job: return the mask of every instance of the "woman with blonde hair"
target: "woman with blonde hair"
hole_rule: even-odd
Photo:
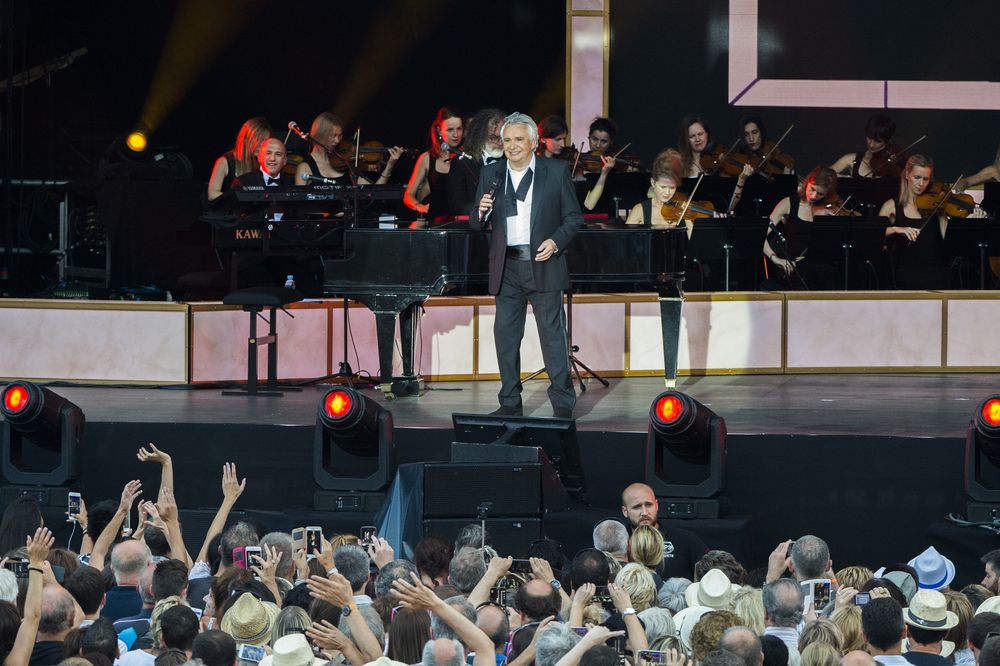
[[[850,566],[842,569],[834,574],[841,588],[850,587],[859,590],[873,577],[873,572],[866,567],[860,566]]]
[[[280,638],[291,633],[304,633],[304,630],[312,625],[309,615],[303,608],[296,606],[289,606],[282,609],[278,614],[275,620],[270,643],[273,646],[276,641]]]
[[[843,639],[842,649],[844,654],[857,650],[863,650],[866,642],[862,630],[861,618],[862,612],[861,606],[851,605],[835,609],[831,616],[831,620],[841,632]]]
[[[614,580],[615,584],[622,587],[627,591],[632,602],[632,606],[638,613],[655,605],[656,599],[656,588],[652,573],[645,566],[632,562],[623,567]]]
[[[808,645],[801,653],[801,666],[838,666],[841,656],[837,649],[828,643],[822,642],[818,642]]]
[[[977,662],[968,641],[968,625],[975,612],[971,603],[963,593],[952,590],[942,591],[946,598],[947,610],[955,613],[958,618],[958,624],[949,630],[944,639],[954,643],[955,647],[952,657],[956,666],[972,666]]]
[[[258,168],[257,155],[261,145],[271,137],[271,128],[263,117],[253,117],[244,122],[239,131],[232,149],[221,156],[215,161],[208,185],[208,200],[213,201],[228,189],[233,180],[248,173],[252,172]]]
[[[748,586],[743,586],[733,596],[733,610],[741,619],[746,627],[750,629],[758,636],[764,633],[764,610],[762,598],[762,590]]]
[[[634,530],[629,539],[628,545],[629,561],[641,564],[654,571],[662,562],[664,558],[664,540],[662,534],[653,527],[646,525],[639,525]]]
[[[828,618],[821,617],[806,624],[799,636],[798,648],[801,654],[811,644],[819,642],[828,644],[834,647],[837,652],[838,658],[843,652],[844,637],[839,628]]]

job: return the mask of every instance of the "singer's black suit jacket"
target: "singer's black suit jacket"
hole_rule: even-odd
[[[530,219],[530,243],[533,255],[545,239],[552,239],[559,250],[545,262],[532,261],[533,275],[537,291],[567,290],[570,286],[569,275],[565,254],[567,247],[584,222],[566,162],[536,156],[532,187],[532,205]],[[494,295],[499,292],[506,258],[507,237],[506,232],[506,201],[507,159],[503,159],[482,168],[473,208],[470,212],[470,226],[477,230],[487,226],[492,227],[489,257],[489,292]],[[497,184],[492,213],[485,222],[480,221],[478,205],[484,193],[490,190],[495,180]]]

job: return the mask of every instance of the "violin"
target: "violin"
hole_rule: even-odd
[[[333,166],[341,170],[338,165],[342,165],[344,162],[353,163],[357,162],[359,167],[363,170],[374,172],[381,171],[387,160],[392,149],[384,146],[380,141],[367,141],[359,146],[349,141],[343,141],[332,151],[327,151]],[[421,151],[411,148],[403,148],[404,154],[413,157],[417,157]]]
[[[951,184],[936,182],[929,186],[925,192],[916,197],[915,204],[922,216],[929,216],[942,211],[949,217],[968,217],[976,212],[976,205],[972,196],[964,193],[953,193]]]
[[[903,169],[903,165],[907,158],[907,151],[925,139],[925,134],[904,148],[900,147],[894,143],[890,143],[877,153],[873,153],[868,162],[871,173],[870,177],[875,178],[886,177],[899,178]]]
[[[812,212],[813,216],[861,216],[861,213],[846,206],[852,195],[845,200],[837,194],[833,194],[826,197],[819,202],[811,204]]]
[[[568,146],[559,154],[560,159],[566,153],[566,159],[574,160],[574,167],[588,173],[594,173],[599,172],[603,169],[604,163],[602,158],[603,154],[596,151],[589,151],[583,152],[574,146]],[[640,169],[640,163],[637,157],[631,156],[621,156],[621,153],[632,144],[628,144],[612,156],[616,159],[615,172],[635,171]]]
[[[718,215],[711,201],[695,201],[689,203],[689,196],[679,191],[674,193],[673,197],[661,206],[660,212],[664,220],[671,221],[679,221],[683,213],[685,221],[717,217]]]

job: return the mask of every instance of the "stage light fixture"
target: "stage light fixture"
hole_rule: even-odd
[[[650,406],[645,469],[646,481],[660,500],[669,518],[716,518],[725,513],[725,454],[726,432],[725,421],[708,408],[682,392],[670,390],[658,395]]]
[[[329,391],[320,402],[314,434],[314,476],[316,484],[325,491],[378,491],[387,486],[393,465],[393,422],[391,412],[357,390],[349,387],[339,387]],[[316,508],[351,510],[351,506],[344,506],[344,501],[327,493],[321,498],[317,493]]]
[[[85,422],[83,411],[70,401],[47,389],[26,381],[15,381],[4,387],[0,402],[0,412],[4,419],[0,433],[2,440],[2,467],[4,476],[9,483],[39,486],[60,486],[75,479],[78,474],[78,450]]]
[[[146,150],[148,143],[146,135],[142,132],[137,130],[128,134],[125,139],[125,144],[127,148],[136,153],[140,153]]]
[[[965,452],[965,491],[970,500],[967,505],[967,517],[972,522],[989,522],[1000,526],[1000,395],[992,395],[981,402],[967,428]]]

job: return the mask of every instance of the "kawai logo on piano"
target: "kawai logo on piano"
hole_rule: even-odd
[[[255,228],[253,229],[235,229],[235,240],[257,240],[268,237],[267,233],[260,229]]]

